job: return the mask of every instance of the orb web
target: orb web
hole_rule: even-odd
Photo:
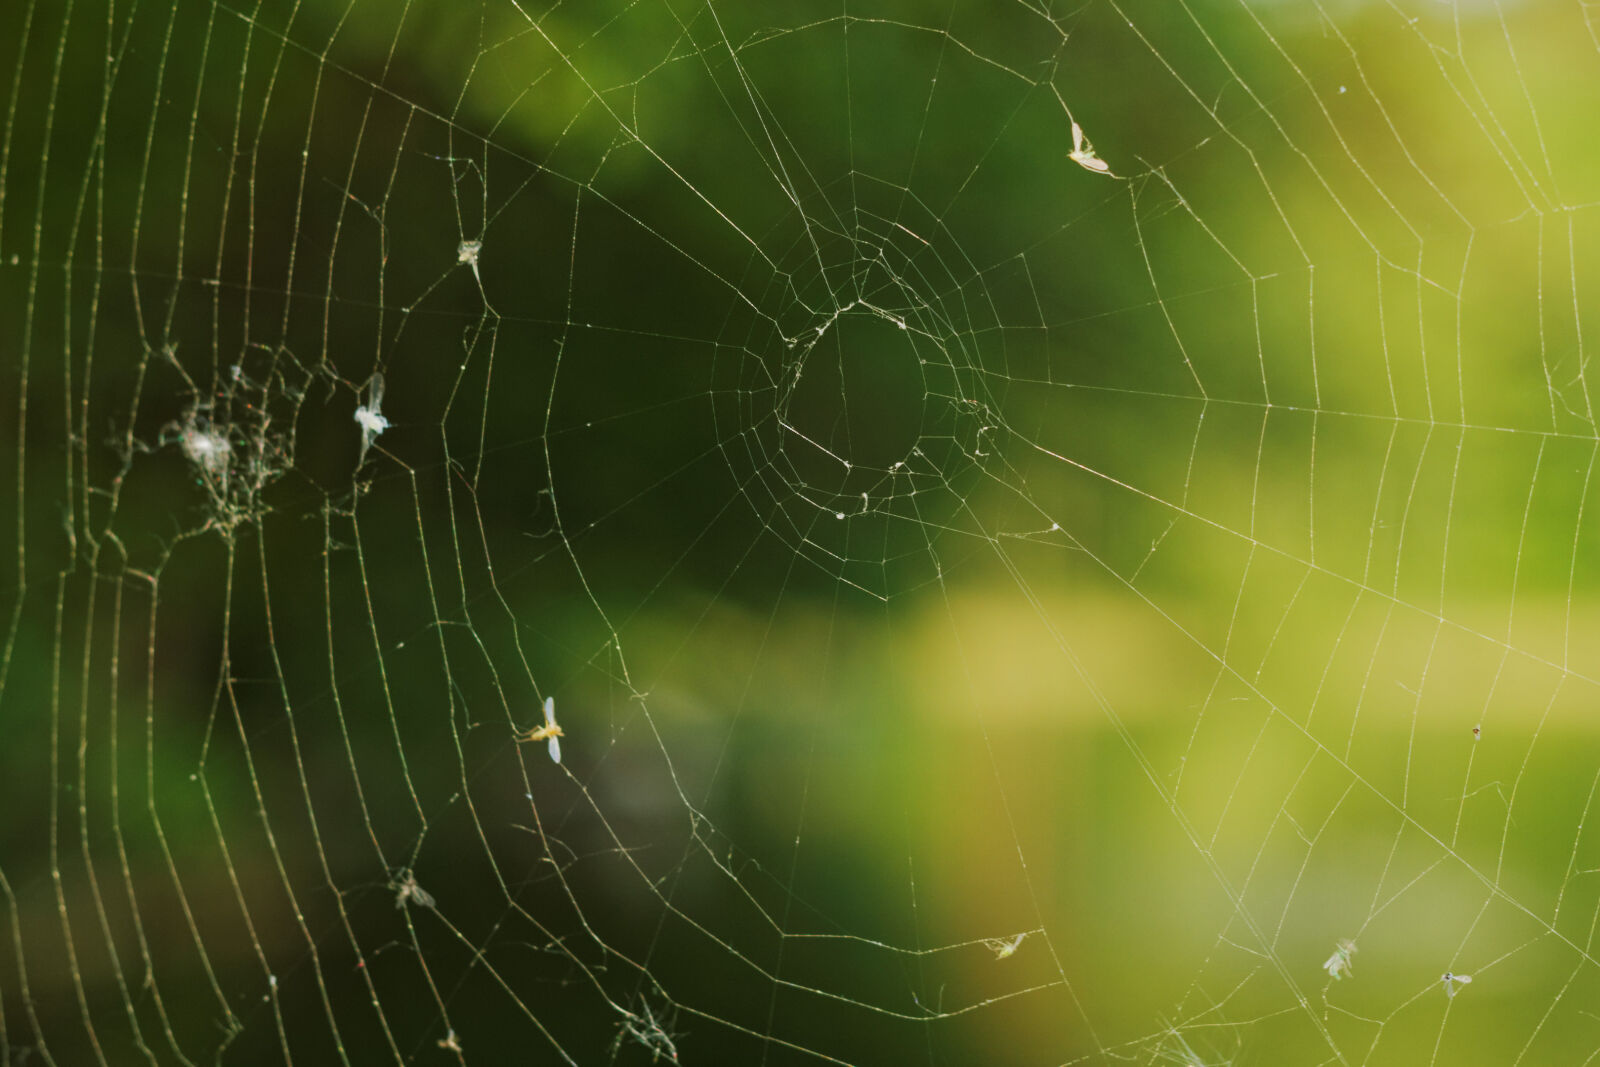
[[[10,68],[0,143],[0,276],[13,552],[0,675],[8,770],[0,787],[0,1062],[1364,1063],[1583,1062],[1596,1051],[1596,845],[1594,411],[1587,371],[1594,315],[1596,34],[1584,6],[1488,4],[796,4],[781,11],[716,3],[119,5],[28,1],[0,15]]]

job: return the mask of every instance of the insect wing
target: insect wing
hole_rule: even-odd
[[[545,698],[543,705],[543,714],[547,728],[555,726],[554,705],[553,695]]]
[[[559,738],[553,736],[548,739],[548,751],[552,762],[559,764],[561,761],[561,751]]]
[[[369,389],[369,397],[367,406],[374,416],[379,413],[384,393],[384,379],[381,372],[374,372]]]

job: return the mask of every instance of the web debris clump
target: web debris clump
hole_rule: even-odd
[[[215,478],[226,478],[231,457],[232,447],[225,434],[212,430],[206,415],[193,410],[185,419],[178,438],[180,447],[185,456],[206,474]]]
[[[1231,1053],[1224,1053],[1213,1047],[1207,1047],[1204,1056],[1190,1039],[1190,1031],[1200,1032],[1202,1025],[1205,1031],[1228,1030],[1229,1024],[1218,1022],[1208,1022],[1198,1025],[1192,1020],[1187,1024],[1171,1023],[1152,1038],[1155,1047],[1146,1046],[1148,1059],[1139,1062],[1173,1064],[1179,1067],[1227,1067],[1234,1062],[1240,1051],[1238,1036],[1234,1034],[1234,1046]]]
[[[651,1008],[648,999],[641,998],[639,1013],[622,1009],[623,1018],[618,1025],[618,1033],[612,1045],[613,1058],[619,1051],[624,1042],[630,1040],[650,1051],[652,1064],[663,1060],[672,1063],[680,1062],[675,1040],[683,1035],[672,1032],[675,1010],[669,1007],[662,1010],[659,1015]]]
[[[203,396],[169,345],[163,354],[181,372],[194,397],[179,418],[163,427],[158,445],[175,444],[189,464],[195,480],[206,492],[209,513],[205,526],[228,531],[257,520],[269,510],[263,498],[267,488],[293,466],[293,417],[305,395],[298,363],[286,351],[272,351],[262,378],[253,377],[241,362],[230,367],[216,388]]]

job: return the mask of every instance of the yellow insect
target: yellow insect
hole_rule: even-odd
[[[1001,960],[1009,958],[1016,952],[1027,935],[1027,931],[1017,935],[1012,939],[1008,940],[1000,938],[984,939],[983,944],[995,953],[996,960]]]
[[[546,724],[541,727],[531,728],[516,737],[518,743],[549,741],[548,749],[551,760],[559,765],[561,758],[559,738],[564,735],[564,730],[555,722],[553,697],[547,697],[543,704],[543,713]]]

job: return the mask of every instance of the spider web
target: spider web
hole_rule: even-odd
[[[0,157],[0,272],[16,508],[0,685],[6,773],[0,791],[0,1063],[1579,1063],[1600,1051],[1597,852],[1595,416],[1587,373],[1595,296],[1600,46],[1589,5],[1544,3],[720,3],[27,3],[7,6],[0,43],[10,65]],[[533,732],[553,697],[563,761]]]

